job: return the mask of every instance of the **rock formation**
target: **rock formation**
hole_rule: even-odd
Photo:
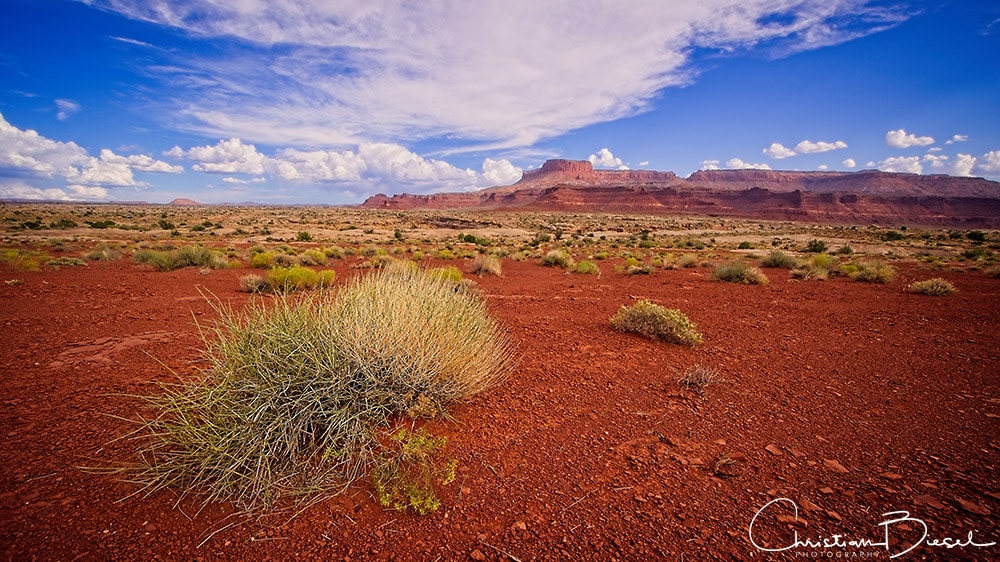
[[[375,195],[362,204],[369,208],[412,209],[478,209],[702,215],[852,224],[916,224],[978,228],[1000,228],[1000,183],[979,178],[891,173],[871,170],[855,172],[806,172],[759,170],[701,170],[684,179],[671,172],[622,170],[595,170],[588,161],[549,160],[538,170],[525,172],[520,181],[510,186],[497,187],[469,193],[445,193],[429,195]]]

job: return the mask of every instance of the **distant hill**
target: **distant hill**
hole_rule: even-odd
[[[201,206],[202,204],[196,201],[190,199],[184,198],[176,198],[170,202],[169,205],[174,206]]]
[[[1000,183],[981,178],[893,173],[870,170],[854,172],[813,172],[754,170],[701,170],[681,179],[672,172],[624,170],[595,170],[589,161],[549,160],[540,169],[526,172],[516,184],[466,193],[445,193],[429,195],[374,195],[364,202],[362,207],[398,209],[477,209],[702,215],[852,224],[915,224],[985,228],[1000,228]]]

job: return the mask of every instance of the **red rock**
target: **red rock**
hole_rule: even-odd
[[[912,498],[915,505],[932,507],[936,509],[943,509],[947,507],[935,498],[929,495],[919,495]]]
[[[473,560],[478,561],[483,561],[487,559],[484,553],[477,548],[470,553],[469,557]]]
[[[828,459],[824,459],[823,462],[824,466],[833,471],[839,473],[845,473],[850,472],[842,464],[835,460]]]
[[[765,447],[765,450],[772,454],[776,456],[780,456],[782,453],[779,448],[775,445],[774,444],[770,444]]]
[[[956,500],[962,509],[971,513],[979,515],[988,516],[992,513],[987,509],[975,503],[960,499]]]

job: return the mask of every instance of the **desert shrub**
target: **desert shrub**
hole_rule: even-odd
[[[756,285],[764,285],[768,283],[768,278],[758,269],[744,262],[738,261],[733,261],[720,264],[715,267],[712,272],[712,277],[717,280],[728,282]]]
[[[270,287],[266,278],[262,276],[254,274],[250,274],[239,277],[240,290],[243,292],[252,293],[262,293],[268,291]]]
[[[621,331],[632,332],[663,341],[693,346],[701,342],[702,336],[697,330],[697,326],[680,311],[675,309],[667,309],[648,300],[641,300],[630,306],[623,306],[610,320],[612,326]]]
[[[346,254],[344,249],[338,246],[333,246],[335,247],[324,248],[323,251],[327,258],[336,259],[343,259]]]
[[[597,264],[592,261],[588,260],[582,260],[574,266],[572,271],[579,274],[600,275],[600,270]]]
[[[445,485],[454,481],[457,463],[454,459],[442,459],[442,453],[447,441],[446,436],[436,437],[423,430],[409,431],[405,428],[401,428],[390,436],[389,444],[376,460],[372,472],[372,482],[378,501],[382,506],[402,510],[410,509],[421,515],[434,511],[441,505],[434,489],[435,481]]]
[[[637,265],[631,265],[626,268],[625,272],[630,275],[646,275],[651,274],[655,270],[654,266],[647,264],[643,264],[641,263]]]
[[[300,266],[293,266],[288,268],[278,267],[273,268],[267,272],[266,281],[271,291],[278,292],[285,292],[326,287],[332,284],[335,278],[335,272],[331,270],[326,270],[319,272]]]
[[[698,257],[693,254],[684,254],[677,260],[676,265],[681,268],[691,268],[696,266],[698,262]]]
[[[678,383],[686,388],[694,390],[699,394],[704,394],[705,387],[718,382],[723,382],[723,378],[717,370],[709,367],[705,367],[697,364],[685,371],[678,381]]]
[[[446,248],[440,250],[436,255],[437,258],[443,260],[451,260],[455,259],[455,255],[448,249]]]
[[[87,265],[86,261],[82,259],[73,257],[63,256],[58,258],[49,260],[46,263],[47,266],[55,268],[62,266],[83,266]]]
[[[884,283],[889,283],[895,278],[895,268],[880,261],[868,261],[856,264],[856,270],[849,275],[854,280],[863,282]]]
[[[23,271],[39,271],[43,263],[51,259],[51,257],[41,252],[32,250],[4,249],[0,254],[0,262],[8,265],[11,269]]]
[[[262,269],[270,269],[274,264],[275,253],[261,250],[252,254],[250,262],[251,267]]]
[[[810,258],[809,263],[812,268],[824,269],[828,271],[835,271],[839,266],[839,261],[832,255],[825,253],[817,253]]]
[[[142,263],[150,265],[159,271],[167,271],[187,267],[200,267],[216,269],[229,267],[230,263],[225,257],[209,248],[195,245],[196,246],[185,246],[172,250],[164,250],[142,249],[133,254],[133,260],[138,263]]]
[[[985,242],[987,237],[983,231],[973,230],[975,231],[970,231],[965,235],[969,240],[977,242]]]
[[[477,256],[473,263],[473,273],[481,275],[485,273],[490,275],[501,276],[502,272],[501,260],[497,256],[486,254],[482,254]]]
[[[298,231],[296,237],[297,241],[304,242],[308,242],[312,240],[312,237],[310,233],[306,231]]]
[[[222,303],[216,304],[219,319],[212,328],[204,331],[209,365],[203,375],[189,382],[164,386],[162,394],[147,398],[156,415],[139,422],[146,440],[139,465],[116,469],[148,494],[167,487],[178,487],[183,495],[204,490],[206,501],[229,500],[246,509],[274,506],[282,498],[324,497],[342,491],[375,464],[380,455],[379,431],[386,431],[393,416],[441,413],[447,406],[497,384],[512,366],[510,345],[480,299],[419,270],[385,268],[355,279],[338,293],[311,293],[299,298],[279,297],[272,303],[255,299],[241,313]],[[415,442],[424,452],[440,450],[419,436]],[[405,449],[408,438],[398,440]]]
[[[772,250],[761,262],[761,267],[770,268],[776,268],[793,269],[796,265],[796,261],[794,257],[780,250]]]
[[[893,230],[889,230],[881,234],[880,238],[884,241],[897,241],[905,239],[905,235],[899,231]]]
[[[310,266],[321,266],[326,264],[327,256],[321,249],[309,249],[298,256],[301,265]]]
[[[934,296],[952,295],[955,291],[954,285],[948,281],[942,278],[932,278],[926,280],[913,282],[907,287],[910,292]]]
[[[752,243],[748,241],[743,241],[741,242],[740,242],[737,249],[753,249],[754,247]]]
[[[827,251],[827,245],[823,240],[813,239],[807,243],[804,251],[810,253],[822,253]]]
[[[119,259],[122,251],[107,244],[101,244],[86,254],[86,259],[93,261],[113,261]]]
[[[836,252],[837,254],[844,255],[850,255],[854,253],[854,252],[853,248],[849,245],[845,244],[845,245],[839,248]]]
[[[462,281],[463,277],[461,270],[454,266],[446,266],[448,267],[434,268],[427,271],[428,275],[438,280],[448,283],[459,283]]]
[[[558,266],[564,269],[570,269],[573,265],[573,261],[569,253],[564,250],[557,250],[548,251],[541,259],[540,263],[544,266]]]
[[[793,269],[790,271],[790,275],[794,278],[805,280],[825,280],[829,277],[830,271],[824,268],[812,267],[807,266]]]

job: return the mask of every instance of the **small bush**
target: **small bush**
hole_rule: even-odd
[[[770,268],[777,268],[792,269],[796,267],[796,261],[794,257],[780,250],[772,250],[761,262],[761,267]]]
[[[631,265],[626,268],[626,273],[630,275],[647,275],[652,273],[655,269],[652,265],[644,264],[640,264],[636,265]]]
[[[391,507],[399,511],[412,510],[421,516],[434,511],[441,505],[434,489],[434,483],[446,485],[454,481],[457,463],[454,459],[448,460],[442,458],[442,453],[447,441],[446,436],[436,437],[424,430],[412,431],[402,428],[390,436],[390,444],[375,462],[372,472],[372,482],[379,503],[384,507]]]
[[[699,394],[704,394],[705,388],[710,385],[719,382],[723,382],[723,379],[717,370],[696,364],[691,368],[686,371],[677,382],[686,388],[692,389]]]
[[[121,256],[121,251],[106,244],[102,244],[86,254],[86,259],[93,261],[113,261],[119,259]]]
[[[239,277],[240,289],[242,292],[253,293],[262,293],[268,291],[270,288],[269,284],[266,278],[262,276],[253,274],[249,274]]]
[[[740,242],[737,249],[753,249],[754,247],[752,243],[748,241],[743,241],[741,242]]]
[[[691,268],[696,266],[698,262],[698,257],[693,254],[684,254],[677,260],[676,265],[681,268]]]
[[[487,274],[498,276],[501,276],[502,272],[501,260],[496,255],[481,254],[473,261],[473,273],[480,275]]]
[[[758,269],[744,262],[736,261],[719,264],[712,270],[712,277],[717,280],[728,282],[756,285],[764,285],[768,283],[768,278]]]
[[[83,259],[72,257],[63,256],[58,258],[46,261],[46,265],[50,267],[57,268],[61,266],[84,266],[88,264]]]
[[[681,311],[674,309],[667,309],[648,300],[641,300],[630,306],[623,306],[610,320],[612,326],[621,331],[637,333],[649,337],[672,343],[694,346],[702,341],[702,335],[698,332],[695,324],[691,321]]]
[[[541,258],[541,265],[546,266],[558,266],[564,269],[570,269],[573,265],[573,261],[569,253],[564,250],[551,250]]]
[[[51,259],[51,257],[41,252],[29,250],[5,249],[0,254],[0,262],[5,263],[14,270],[27,271],[39,271],[41,267],[42,263]]]
[[[579,274],[594,275],[600,275],[600,270],[597,264],[589,260],[582,260],[576,264],[572,271]]]
[[[803,267],[791,270],[790,275],[794,278],[805,280],[826,280],[829,276],[830,271],[824,268],[812,267]]]
[[[812,239],[805,247],[804,251],[808,253],[823,253],[827,251],[827,245],[824,241],[816,239]]]
[[[262,250],[253,253],[250,262],[251,267],[261,269],[268,269],[273,267],[276,253]]]
[[[301,242],[308,242],[312,240],[312,237],[310,233],[306,231],[299,231],[296,236],[296,239]]]
[[[942,278],[933,278],[925,280],[912,282],[907,288],[910,292],[934,296],[942,296],[954,294],[955,289],[952,283]]]
[[[852,279],[862,282],[883,283],[889,283],[895,278],[895,268],[880,261],[869,261],[867,262],[862,262],[856,265],[857,270],[850,274]]]
[[[849,245],[845,245],[839,248],[836,252],[837,254],[844,255],[850,255],[854,253],[854,252],[853,248]]]
[[[271,291],[278,292],[287,292],[326,287],[331,285],[335,278],[335,271],[327,270],[320,272],[301,266],[293,266],[288,268],[276,267],[269,270],[265,278]]]
[[[301,265],[310,266],[321,266],[326,264],[327,260],[327,255],[321,249],[309,249],[298,256]]]
[[[456,266],[448,266],[446,267],[438,268],[434,268],[427,271],[427,274],[433,278],[448,283],[461,283],[463,279],[463,274]]]

